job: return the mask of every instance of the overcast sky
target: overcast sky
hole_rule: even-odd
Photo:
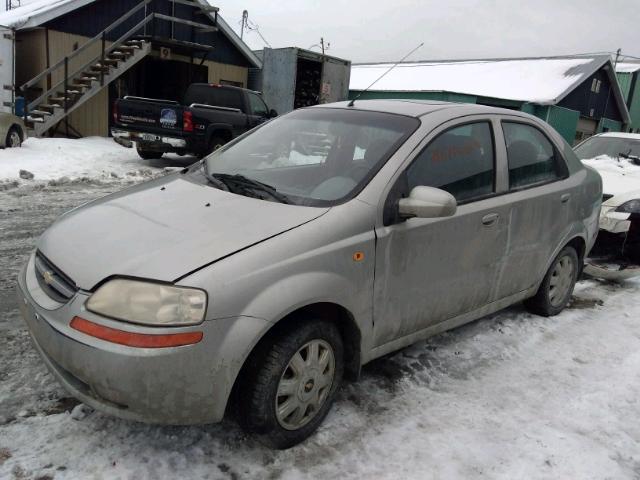
[[[258,25],[263,36],[274,47],[296,46],[306,48],[318,43],[321,36],[331,45],[327,53],[357,62],[397,60],[420,43],[425,45],[409,59],[440,59],[559,55],[566,54],[622,50],[626,53],[640,57],[640,1],[636,0],[424,0],[394,0],[390,1],[368,0],[337,1],[283,0],[272,2],[261,0],[213,0],[225,20],[239,33],[242,9],[248,10],[250,21]],[[252,48],[261,49],[265,44],[255,32],[248,32],[244,38]]]

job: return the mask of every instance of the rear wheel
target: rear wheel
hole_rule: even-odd
[[[13,126],[10,129],[7,135],[5,143],[6,148],[16,148],[21,146],[22,142],[22,137],[20,132],[17,127]]]
[[[212,153],[221,147],[226,143],[227,143],[226,139],[224,137],[217,135],[213,135],[210,139],[208,143],[207,150],[204,156],[208,155]]]
[[[561,312],[570,300],[580,270],[579,259],[575,249],[571,245],[562,249],[551,265],[540,286],[535,296],[525,301],[526,308],[533,313],[544,316],[552,316]]]
[[[147,160],[154,159],[158,159],[162,157],[163,153],[164,152],[142,149],[144,148],[137,147],[137,152],[139,156],[143,159]]]
[[[263,352],[252,359],[251,372],[244,381],[240,399],[240,422],[245,430],[258,434],[261,442],[273,448],[284,449],[300,443],[314,432],[328,413],[342,379],[343,369],[343,343],[339,332],[333,324],[320,321],[310,321],[276,339],[271,344],[264,346]]]

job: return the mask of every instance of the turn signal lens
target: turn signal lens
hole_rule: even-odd
[[[143,348],[162,348],[182,346],[195,344],[201,341],[203,337],[203,332],[188,332],[172,334],[145,334],[135,333],[103,326],[77,316],[72,319],[70,325],[72,328],[85,334],[93,337],[113,343],[132,347]]]

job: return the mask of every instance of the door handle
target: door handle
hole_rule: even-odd
[[[492,214],[488,214],[483,217],[482,218],[482,224],[486,226],[491,226],[495,224],[499,218],[499,215],[496,213],[490,213]]]
[[[569,193],[564,193],[560,198],[561,202],[563,203],[567,203],[569,200],[571,196]]]

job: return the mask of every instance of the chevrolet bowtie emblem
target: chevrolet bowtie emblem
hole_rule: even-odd
[[[53,274],[51,271],[44,271],[42,275],[43,275],[43,279],[44,281],[47,285],[51,285],[53,282],[54,281]]]

